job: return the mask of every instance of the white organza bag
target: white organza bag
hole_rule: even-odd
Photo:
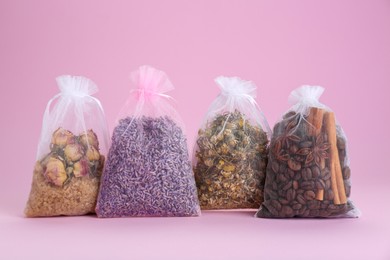
[[[285,113],[283,117],[274,127],[269,152],[269,157],[264,192],[265,199],[256,215],[257,217],[274,218],[303,217],[309,218],[318,217],[355,217],[360,214],[350,199],[351,187],[350,179],[351,173],[347,151],[347,139],[342,129],[335,119],[334,112],[318,100],[324,91],[324,88],[317,86],[303,86],[291,92],[289,100],[293,106]]]
[[[109,134],[103,109],[100,101],[92,96],[98,90],[96,85],[89,79],[77,76],[61,76],[56,79],[60,92],[48,102],[44,115],[40,140],[38,145],[37,160],[34,170],[31,190],[25,211],[26,217],[66,215],[81,215],[94,212],[99,185],[109,141]]]
[[[254,83],[235,77],[230,78],[221,76],[215,80],[221,91],[210,107],[200,128],[194,149],[193,165],[200,203],[202,209],[222,209],[257,208],[263,200],[263,189],[267,160],[268,143],[271,136],[270,128],[264,115],[255,100],[256,96],[256,87]]]

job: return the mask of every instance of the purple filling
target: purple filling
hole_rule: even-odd
[[[97,217],[155,216],[200,216],[200,210],[194,176],[189,158],[186,139],[181,128],[168,117],[153,118],[144,116],[140,118],[127,117],[121,120],[114,130],[112,138],[112,144],[109,151],[104,171],[101,180],[101,184],[96,209]]]

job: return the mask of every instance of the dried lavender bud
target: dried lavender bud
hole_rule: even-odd
[[[194,166],[194,170],[200,202],[202,209],[224,209],[247,208],[257,208],[263,200],[262,192],[263,188],[267,161],[267,147],[268,141],[266,133],[259,127],[251,124],[242,113],[237,110],[232,113],[227,113],[219,115],[203,129],[200,130],[197,138],[196,161]]]
[[[127,117],[121,120],[113,132],[112,141],[102,179],[96,210],[98,217],[149,216],[196,216],[200,214],[195,182],[189,159],[186,140],[181,128],[168,117],[153,118],[144,116],[140,118]]]
[[[89,146],[88,144],[81,141],[85,133],[75,136],[70,131],[60,128],[53,133],[50,146],[50,152],[42,159],[36,162],[33,177],[32,187],[25,211],[26,217],[66,215],[81,215],[90,213],[94,213],[101,174],[104,162],[104,156],[100,155],[97,137],[93,130],[88,130],[88,135],[93,135],[96,139],[94,143],[96,147]],[[89,150],[89,147],[93,149],[95,157],[91,160],[88,155],[84,154],[84,150]]]

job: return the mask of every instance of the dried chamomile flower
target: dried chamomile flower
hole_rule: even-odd
[[[266,132],[259,126],[250,123],[240,111],[236,110],[234,112],[217,115],[214,119],[209,122],[204,129],[199,130],[197,142],[197,148],[195,153],[196,159],[194,170],[201,207],[204,209],[223,209],[246,208],[255,208],[259,206],[263,199],[262,195],[267,161],[268,145],[268,138]]]

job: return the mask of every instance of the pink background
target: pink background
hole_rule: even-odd
[[[55,1],[43,0],[31,1],[1,0],[0,5],[0,111],[2,143],[0,147],[1,169],[0,192],[0,259],[52,258],[59,259],[125,259],[159,258],[166,259],[198,258],[203,259],[302,259],[390,259],[389,159],[390,129],[388,122],[390,107],[389,97],[390,79],[390,0],[366,1],[242,1],[140,1]],[[258,101],[272,126],[282,113],[288,109],[287,98],[291,90],[303,84],[316,84],[324,86],[326,90],[321,100],[335,111],[339,121],[348,135],[353,176],[352,198],[364,214],[360,219],[315,220],[270,220],[253,218],[254,211],[232,212],[205,212],[201,218],[160,218],[98,219],[92,216],[37,219],[24,219],[22,214],[29,191],[43,112],[48,100],[58,92],[54,77],[64,74],[84,75],[94,80],[101,90],[97,95],[104,105],[111,130],[118,112],[128,93],[130,72],[143,64],[149,64],[167,72],[177,89],[171,93],[186,124],[189,142],[192,146],[199,125],[210,103],[219,92],[213,80],[217,75],[237,76],[254,81],[258,86]]]

